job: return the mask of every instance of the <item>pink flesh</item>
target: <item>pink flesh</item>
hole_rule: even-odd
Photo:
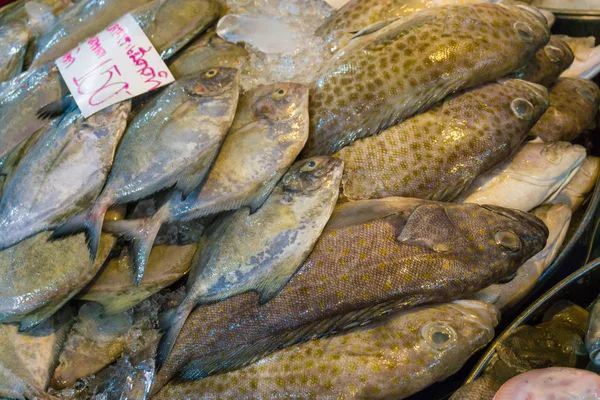
[[[570,368],[548,368],[542,369],[534,370],[521,374],[511,379],[504,384],[496,394],[493,400],[600,400],[600,376],[592,372]]]

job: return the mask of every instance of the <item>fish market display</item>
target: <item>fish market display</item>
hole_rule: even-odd
[[[40,129],[30,137],[22,142],[9,154],[0,163],[0,197],[6,188],[16,170],[19,163],[29,151],[45,131],[45,129]]]
[[[493,304],[502,311],[509,309],[526,296],[534,288],[540,277],[556,258],[567,233],[572,214],[571,210],[567,205],[558,203],[554,205],[545,205],[535,209],[532,213],[543,221],[550,231],[545,248],[530,259],[521,266],[514,277],[505,283],[497,283],[473,295],[472,299],[484,301]]]
[[[48,124],[48,121],[38,119],[36,114],[40,107],[57,100],[68,94],[68,89],[59,75],[58,68],[54,65],[49,64],[36,69],[32,69],[19,75],[8,81],[0,83],[0,158],[5,157],[23,141]]]
[[[552,201],[572,180],[586,158],[586,150],[581,146],[564,142],[542,143],[528,142],[519,149],[515,155],[503,163],[477,178],[473,183],[456,201],[465,203],[488,204],[528,211],[543,203]]]
[[[50,233],[41,233],[0,253],[0,321],[5,322],[19,321],[21,330],[29,329],[49,318],[70,299],[89,283],[99,270],[115,243],[115,238],[110,235],[102,235],[96,263],[90,261],[85,238],[83,234],[52,242],[48,241]],[[113,209],[106,214],[106,219],[117,219],[123,217],[123,210]]]
[[[30,38],[30,33],[25,24],[19,22],[16,22],[4,25],[0,25],[0,53],[2,56],[0,59],[0,82],[6,81],[17,75],[21,72],[27,44]]]
[[[600,89],[593,81],[577,78],[561,78],[550,91],[550,107],[531,130],[530,135],[539,138],[545,142],[562,141],[570,141],[576,138],[582,133],[593,126],[600,102]]]
[[[194,192],[184,200],[177,193],[152,217],[144,221],[123,221],[107,226],[108,230],[131,237],[140,246],[150,248],[161,225],[168,221],[184,221],[250,205],[253,211],[259,208],[297,156],[305,143],[308,135],[308,91],[305,86],[291,83],[280,83],[260,87],[245,94],[239,101],[236,116],[211,170],[198,192]],[[143,270],[146,259],[140,255],[135,261],[137,268]]]
[[[0,249],[5,249],[42,231],[59,226],[73,216],[89,207],[101,191],[104,185],[113,160],[117,145],[125,129],[130,108],[130,102],[122,102],[99,112],[87,119],[76,109],[50,125],[19,163],[5,189],[0,204],[0,230],[7,232],[0,239]]]
[[[242,46],[230,43],[220,38],[215,31],[209,31],[176,56],[174,61],[169,64],[169,69],[173,75],[177,78],[196,73],[200,71],[214,67],[225,67],[241,69],[246,62],[249,54]]]
[[[585,347],[583,343],[583,337],[588,314],[586,310],[572,303],[564,302],[556,305],[548,311],[545,321],[535,326],[524,325],[518,328],[503,342],[498,346],[495,354],[488,367],[481,376],[470,383],[462,387],[451,396],[450,400],[492,400],[495,394],[505,382],[521,373],[539,368],[558,367],[564,367],[575,368],[578,356],[585,354]]]
[[[224,370],[242,366],[277,349],[362,324],[390,311],[431,302],[451,301],[477,291],[515,272],[522,263],[543,248],[548,232],[544,224],[535,217],[522,212],[488,206],[425,202],[421,200],[401,199],[360,202],[341,205],[340,215],[335,213],[308,259],[277,296],[261,306],[256,293],[245,293],[212,305],[200,307],[193,311],[185,322],[170,354],[158,375],[154,390],[159,389],[182,369],[181,375],[188,378],[199,378]]]
[[[445,201],[452,200],[470,185],[474,178],[510,156],[520,145],[529,131],[548,106],[547,90],[541,86],[521,80],[503,80],[496,83],[491,83],[452,97],[436,107],[388,129],[378,135],[358,140],[337,152],[335,156],[344,160],[343,195],[351,200],[400,196],[423,198]]]
[[[221,399],[258,398],[304,398],[319,399],[342,398],[402,399],[456,372],[468,357],[491,340],[498,320],[498,312],[494,307],[482,302],[462,300],[442,305],[433,306],[397,313],[371,325],[359,328],[341,335],[313,341],[279,351],[245,368],[225,374],[209,377],[198,381],[171,383],[161,390],[154,399],[207,399],[217,397]]]
[[[562,398],[567,399],[596,400],[600,399],[600,378],[596,373],[572,368],[547,368],[526,372],[513,378],[504,384],[494,397],[495,400],[504,400],[553,399]]]
[[[575,38],[562,35],[559,37],[568,42],[573,51],[575,58],[573,63],[562,75],[563,77],[574,78],[594,79],[600,71],[600,46],[595,47],[595,37]]]
[[[121,141],[106,185],[90,210],[78,215],[54,232],[57,237],[85,228],[89,233],[92,258],[96,257],[104,215],[110,205],[138,200],[164,189],[174,186],[187,195],[201,182],[215,157],[234,116],[238,98],[239,73],[237,69],[219,68],[210,69],[180,80],[169,86],[141,110],[130,123]],[[134,257],[148,258],[152,242],[136,247]],[[141,281],[143,270],[139,270],[135,273],[137,284]]]
[[[566,69],[570,67],[574,60],[574,55],[568,43],[557,36],[552,35],[548,44],[538,51],[533,59],[528,64],[513,75],[513,77],[526,80],[540,84],[549,88],[551,88],[559,77]]]
[[[241,209],[215,222],[201,243],[200,257],[195,259],[192,273],[188,281],[187,296],[175,313],[170,330],[164,337],[158,355],[159,363],[164,362],[177,338],[178,333],[195,306],[221,300],[250,291],[258,292],[260,304],[265,304],[280,292],[309,255],[333,212],[338,196],[343,167],[343,161],[322,155],[312,159],[298,161],[282,179],[258,211],[252,214],[248,208]]]
[[[186,245],[162,245],[154,247],[150,255],[145,273],[139,285],[136,286],[131,273],[128,254],[110,260],[87,287],[79,294],[78,298],[99,303],[103,306],[103,314],[108,315],[114,315],[130,308],[155,293],[177,281],[189,271],[192,259],[197,248],[195,244]]]
[[[48,387],[57,359],[71,325],[71,310],[65,310],[48,320],[33,331],[28,333],[19,333],[16,325],[0,324],[0,333],[2,337],[0,344],[0,395],[17,399],[28,398],[47,398],[45,392]]]
[[[579,169],[569,184],[561,190],[559,194],[552,201],[553,204],[563,203],[569,206],[573,212],[577,211],[585,201],[588,194],[594,189],[600,170],[600,158],[592,156],[587,156]]]
[[[0,24],[4,25],[5,24],[18,21],[21,22],[27,22],[32,16],[32,8],[37,9],[43,9],[48,10],[55,16],[59,15],[69,7],[73,5],[73,1],[69,0],[35,0],[37,1],[16,0],[5,6],[0,9]]]
[[[331,154],[358,139],[373,135],[429,107],[451,93],[501,77],[525,65],[550,38],[545,18],[534,9],[523,5],[485,3],[459,6],[444,6],[422,11],[388,24],[377,30],[373,27],[365,31],[323,66],[311,87],[310,110],[311,123],[309,140],[303,152],[303,156]]]

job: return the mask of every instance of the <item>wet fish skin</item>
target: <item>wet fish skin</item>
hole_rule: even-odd
[[[32,69],[19,75],[8,81],[0,83],[0,158],[6,156],[22,142],[40,129],[46,126],[49,122],[38,119],[36,114],[40,107],[57,100],[63,97],[69,93],[68,89],[60,77],[57,67],[49,64],[36,69]]]
[[[29,16],[25,6],[26,2],[25,0],[17,0],[1,8],[0,9],[0,25],[2,25],[13,22],[29,22]],[[54,16],[58,16],[74,3],[70,0],[37,0],[35,1],[43,7],[47,7],[51,11]]]
[[[103,110],[86,119],[78,110],[74,110],[61,119],[54,121],[47,129],[20,162],[7,185],[0,203],[0,229],[5,233],[0,240],[0,250],[5,249],[33,235],[60,225],[73,216],[89,207],[101,191],[106,181],[118,143],[126,127],[130,106],[130,102],[123,102]]]
[[[587,196],[595,187],[600,169],[600,158],[592,156],[587,156],[579,169],[569,184],[564,188],[562,190],[552,202],[554,204],[563,203],[569,206],[574,214],[584,202]]]
[[[299,154],[308,137],[308,88],[300,84],[288,83],[278,83],[271,85],[262,86],[243,95],[238,103],[235,119],[208,175],[200,187],[183,200],[179,193],[175,193],[151,218],[135,221],[121,221],[106,225],[105,230],[118,234],[122,234],[147,247],[151,246],[161,225],[169,221],[186,221],[228,210],[234,210],[244,206],[249,206],[254,210],[259,208]],[[145,259],[138,257],[135,261],[139,270],[144,268]]]
[[[600,103],[600,88],[593,81],[579,78],[560,78],[550,92],[550,107],[530,131],[530,136],[537,137],[545,142],[564,141],[572,141],[594,124]]]
[[[173,186],[187,195],[200,184],[212,163],[233,120],[238,98],[240,71],[230,68],[214,68],[183,78],[170,85],[131,120],[119,145],[113,166],[105,187],[90,209],[69,221],[54,232],[55,238],[85,229],[90,237],[90,251],[93,260],[96,255],[105,212],[112,204],[121,204],[141,199],[159,191]],[[134,247],[135,258],[147,259],[152,242],[134,242],[144,246]],[[141,281],[143,270],[137,270],[135,274],[137,284]]]
[[[0,82],[8,80],[21,73],[25,53],[30,36],[30,32],[25,24],[16,22],[4,25],[0,25],[0,52],[3,56],[0,60]]]
[[[1,323],[20,322],[20,331],[31,329],[51,316],[91,281],[101,267],[115,243],[116,239],[110,235],[103,235],[100,242],[100,249],[96,262],[92,263],[89,259],[85,236],[83,234],[52,242],[48,241],[50,234],[45,231],[0,253],[0,319]],[[113,208],[107,213],[106,218],[111,219],[123,218],[125,212],[124,208]]]
[[[181,246],[177,245],[161,245],[153,247],[143,279],[137,287],[131,274],[129,257],[126,253],[120,257],[111,259],[94,278],[86,288],[82,290],[77,297],[83,300],[96,302],[103,305],[103,315],[114,315],[125,311],[178,280],[187,274],[190,268],[193,256],[198,246],[194,243]]]
[[[497,309],[485,303],[474,301],[457,301],[451,303],[420,308],[396,313],[377,322],[331,338],[320,339],[284,349],[240,370],[221,375],[209,377],[199,381],[170,383],[156,395],[155,399],[207,399],[216,396],[222,399],[259,398],[301,398],[322,399],[339,398],[402,399],[456,372],[472,354],[489,342],[494,337],[494,329],[499,317]],[[446,340],[438,344],[432,339],[435,334],[443,336]]]
[[[526,260],[543,248],[547,234],[546,226],[535,217],[516,211],[494,207],[430,202],[414,199],[397,198],[344,204],[337,209],[308,259],[278,295],[260,307],[256,293],[242,294],[212,305],[199,307],[190,314],[167,361],[158,373],[154,392],[181,370],[182,377],[198,379],[224,370],[239,368],[275,350],[365,323],[390,311],[432,302],[444,302],[467,296],[512,273]],[[519,243],[521,248],[512,254],[508,248],[515,250]],[[380,202],[391,206],[379,208]],[[455,230],[457,226],[465,227],[459,232]],[[254,343],[251,349],[246,343]]]
[[[517,209],[524,211],[529,211],[543,203],[551,202],[573,178],[585,160],[586,150],[582,146],[564,142],[543,143],[539,142],[528,142],[523,145],[511,158],[475,179],[471,186],[456,199],[457,202],[484,204],[490,204]]]
[[[18,168],[18,164],[35,144],[45,131],[43,127],[27,139],[22,142],[9,154],[0,162],[0,198],[8,183]]]
[[[22,399],[46,399],[51,398],[46,392],[57,359],[71,325],[71,310],[64,310],[58,315],[39,326],[34,331],[27,333],[18,332],[17,325],[0,324],[0,331],[3,339],[0,344],[1,353],[0,364],[2,371],[0,375],[0,396]]]
[[[373,135],[427,109],[450,94],[502,77],[524,65],[550,38],[545,18],[536,10],[524,4],[484,4],[444,6],[422,11],[394,22],[372,33],[358,37],[337,53],[324,65],[311,85],[310,109],[311,123],[309,140],[303,152],[304,157],[322,154],[331,154],[358,139]]]
[[[548,44],[538,51],[533,59],[521,69],[513,74],[512,77],[529,81],[551,88],[563,72],[570,67],[574,60],[574,55],[569,44],[559,37],[552,35]]]
[[[452,97],[435,107],[388,129],[375,136],[358,140],[338,151],[335,156],[344,160],[346,165],[343,180],[343,195],[352,200],[398,196],[422,198],[443,201],[451,201],[468,187],[477,176],[503,161],[517,150],[531,128],[548,107],[548,94],[546,88],[526,81],[509,79],[483,85]]]
[[[585,341],[586,347],[593,363],[600,366],[600,303],[597,298],[591,305],[587,326]]]
[[[177,78],[192,74],[205,69],[213,67],[225,67],[241,69],[249,57],[249,53],[245,50],[243,46],[228,42],[218,36],[214,30],[210,30],[177,55],[173,61],[169,63],[169,69],[173,75]]]
[[[542,205],[531,212],[542,220],[549,229],[549,236],[544,249],[525,262],[518,270],[514,278],[507,282],[496,283],[475,294],[471,298],[475,300],[485,301],[497,307],[502,311],[509,309],[524,298],[535,286],[543,272],[550,266],[557,256],[566,235],[572,215],[571,209],[566,204]]]
[[[127,334],[133,323],[132,317],[127,312],[104,318],[100,316],[101,307],[93,303],[85,303],[80,310],[78,320],[70,331],[59,358],[58,364],[53,374],[51,384],[52,388],[60,390],[73,385],[77,379],[96,373],[114,361],[121,355],[128,340]]]

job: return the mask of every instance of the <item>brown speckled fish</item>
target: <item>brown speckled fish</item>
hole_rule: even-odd
[[[374,324],[334,337],[320,339],[282,350],[245,368],[197,381],[170,383],[153,399],[186,399],[190,400],[262,398],[289,398],[324,399],[342,398],[365,399],[402,399],[426,387],[455,373],[473,353],[489,342],[494,336],[494,329],[499,316],[496,308],[484,302],[460,300],[452,303],[428,307],[397,313]]]
[[[529,136],[538,137],[545,142],[566,141],[571,141],[588,129],[593,126],[600,103],[600,88],[592,81],[580,78],[560,78],[550,92],[550,105],[547,111],[530,131]]]
[[[308,259],[278,295],[260,307],[257,293],[245,293],[211,305],[200,307],[192,312],[183,327],[168,358],[158,374],[154,392],[159,389],[180,371],[184,378],[200,378],[225,370],[238,368],[278,349],[351,328],[382,316],[389,311],[427,303],[449,301],[472,293],[514,272],[528,258],[543,248],[548,231],[540,220],[525,213],[494,207],[429,202],[413,199],[389,198],[382,200],[348,203],[337,208],[326,229]]]
[[[537,52],[534,58],[525,66],[513,74],[512,77],[521,79],[540,84],[549,88],[552,87],[561,74],[573,63],[574,55],[569,45],[559,37],[555,36],[551,36],[549,43]]]
[[[302,156],[331,154],[357,139],[372,135],[428,108],[451,93],[502,77],[526,64],[550,38],[545,18],[535,8],[522,4],[485,4],[444,6],[421,11],[382,27],[371,27],[362,32],[322,67],[311,85],[309,111],[311,119],[309,140]]]
[[[344,160],[345,166],[342,184],[344,197],[352,200],[398,196],[422,198],[444,201],[452,200],[468,187],[476,177],[510,156],[520,145],[531,128],[548,107],[548,93],[546,87],[520,80],[503,80],[496,83],[490,83],[460,94],[425,112],[386,130],[378,135],[358,140],[337,152],[335,156]]]

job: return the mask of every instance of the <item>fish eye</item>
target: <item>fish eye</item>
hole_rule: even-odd
[[[516,117],[520,119],[526,120],[530,120],[533,116],[534,110],[534,106],[527,100],[522,98],[518,98],[513,100],[511,104],[511,108]]]
[[[576,89],[576,93],[580,95],[582,97],[587,101],[591,103],[594,103],[595,100],[593,95],[591,91],[587,88],[581,88],[581,87]]]
[[[518,252],[521,248],[521,243],[520,239],[514,232],[508,231],[500,231],[495,234],[494,239],[496,244],[505,252],[510,253],[514,253]]]
[[[518,34],[520,38],[524,41],[528,43],[533,43],[534,41],[534,33],[531,27],[527,24],[519,21],[514,24],[513,27]]]
[[[287,90],[284,88],[279,88],[272,92],[271,97],[272,98],[276,100],[281,99],[287,95]]]
[[[551,45],[549,45],[544,48],[545,55],[546,54],[552,63],[559,63],[563,56],[564,56],[564,52],[561,49]]]
[[[316,168],[319,164],[316,160],[311,160],[303,165],[301,169],[302,172],[309,172],[315,170]]]
[[[218,70],[216,69],[212,69],[206,72],[202,75],[205,78],[211,78],[215,77],[218,73]]]
[[[437,350],[443,350],[449,347],[456,339],[456,333],[453,328],[447,325],[438,322],[434,322],[426,325],[421,329],[421,336],[429,346]]]

